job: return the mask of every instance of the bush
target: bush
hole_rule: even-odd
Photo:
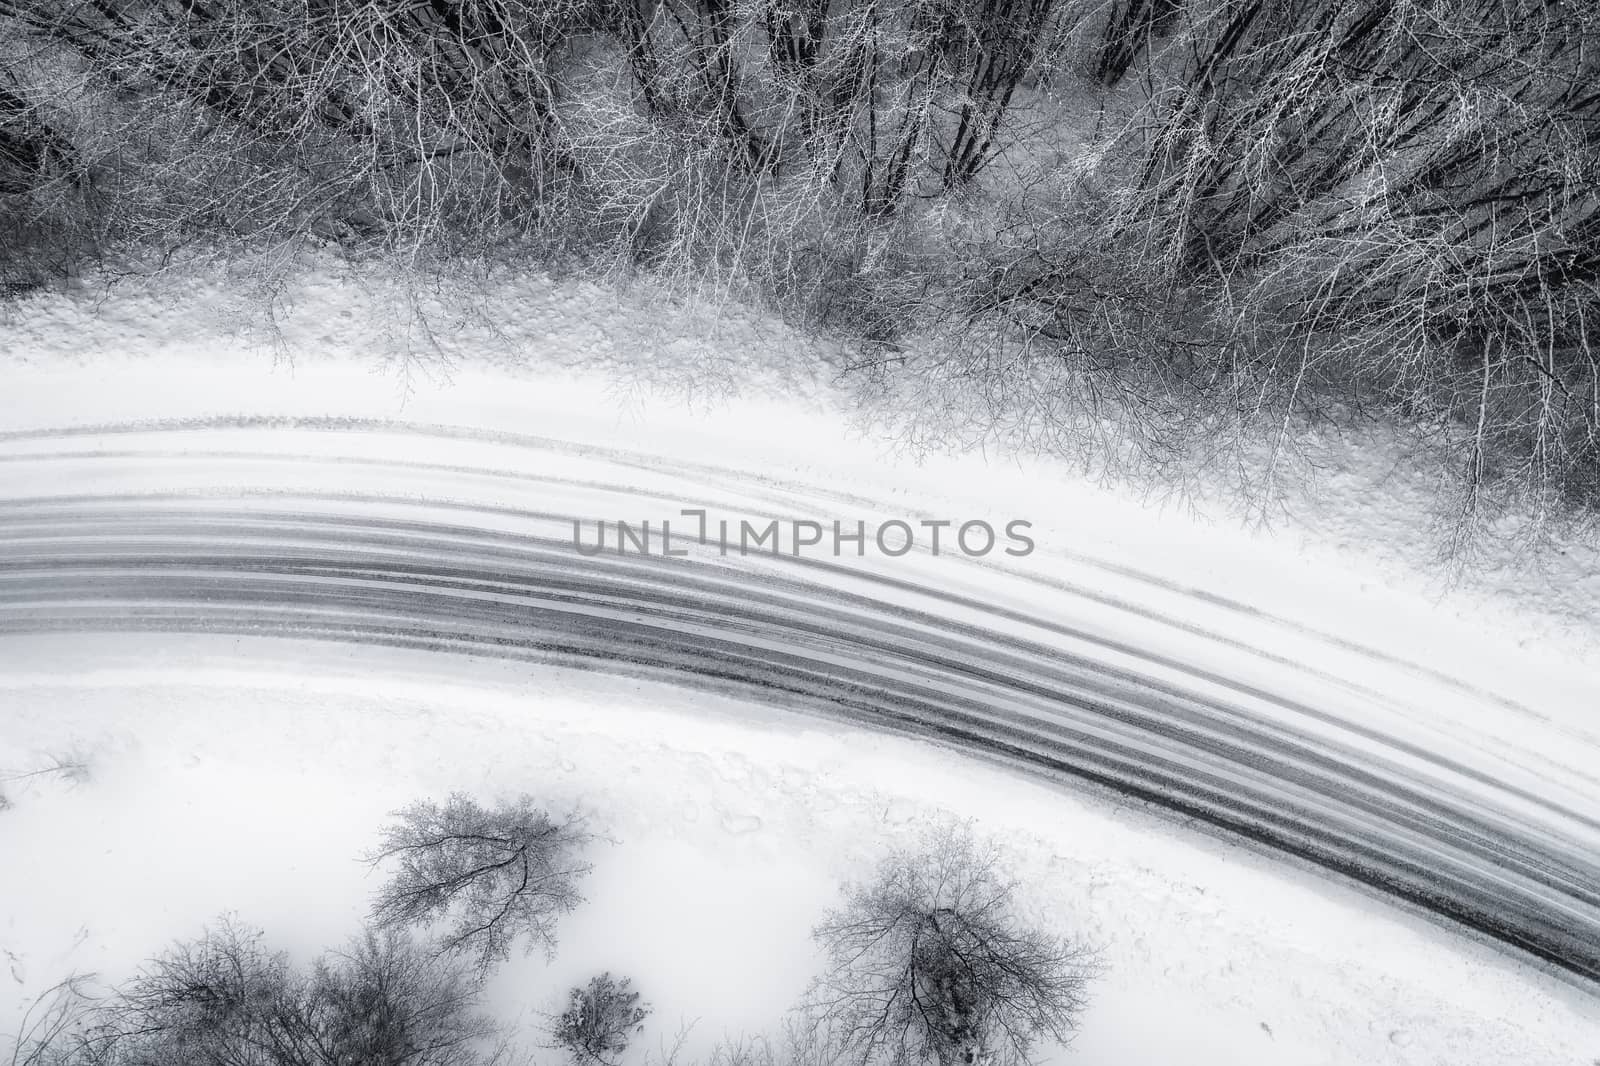
[[[558,1045],[568,1051],[577,1062],[603,1066],[614,1066],[628,1046],[631,1037],[643,1031],[643,1022],[651,1012],[650,1006],[639,1004],[640,994],[630,989],[630,979],[614,980],[608,972],[591,979],[588,985],[571,988],[569,1005],[556,1022],[553,1034]]]
[[[846,904],[829,914],[813,931],[831,967],[814,985],[806,1001],[807,1013],[825,1032],[841,1062],[855,1064],[967,1066],[979,1062],[1015,1066],[1028,1063],[1039,1040],[1065,1042],[1074,1030],[1091,970],[1088,949],[1026,924],[1015,910],[1015,885],[999,875],[997,848],[976,843],[966,831],[950,828],[933,835],[921,850],[896,852],[882,866],[874,882],[848,887]]]
[[[497,1031],[477,1010],[476,984],[460,969],[420,949],[402,931],[368,932],[347,950],[322,957],[308,970],[295,969],[284,955],[264,949],[259,932],[225,922],[194,941],[179,944],[146,966],[136,978],[94,1009],[70,1039],[60,1032],[50,1046],[37,1048],[38,1062],[59,1066],[209,1066],[237,1063],[264,1066],[487,1066],[493,1057],[483,1051]]]
[[[802,1016],[792,1013],[773,1036],[755,1036],[741,1035],[722,1039],[711,1050],[705,1061],[705,1066],[836,1066],[831,1050],[819,1036],[817,1030]]]
[[[88,752],[78,747],[45,754],[38,765],[31,769],[0,774],[0,782],[18,782],[33,779],[53,777],[74,786],[84,785],[92,778],[92,758]]]
[[[9,1066],[65,1066],[77,1039],[96,1010],[95,999],[90,989],[91,977],[75,975],[56,984],[34,999],[25,1010],[15,1036]]]
[[[91,780],[93,769],[91,757],[87,752],[75,748],[47,754],[31,769],[8,772],[0,771],[0,812],[14,806],[15,800],[11,797],[25,795],[44,781],[54,781],[72,788],[80,787]],[[9,794],[5,786],[15,786]]]
[[[329,1062],[394,1066],[412,1062],[429,1066],[476,1066],[482,1059],[478,1048],[492,1037],[496,1029],[477,1010],[477,986],[467,973],[421,949],[402,931],[367,932],[346,951],[325,957],[316,965],[307,996],[307,1015],[313,1027],[322,1034],[319,1041]]]
[[[581,903],[578,884],[591,868],[578,857],[592,838],[577,815],[560,822],[534,807],[529,796],[488,810],[462,794],[452,794],[444,805],[421,801],[397,813],[398,820],[385,831],[380,849],[369,858],[374,865],[392,863],[399,867],[372,903],[372,919],[379,928],[445,925],[441,946],[446,953],[473,957],[481,973],[509,956],[511,944],[526,935],[528,952],[537,946],[553,952],[557,920]]]

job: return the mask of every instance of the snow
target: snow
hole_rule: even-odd
[[[28,999],[74,969],[116,978],[166,943],[231,910],[299,953],[337,943],[354,930],[375,881],[359,860],[389,810],[422,796],[531,794],[593,810],[617,842],[598,853],[588,902],[564,927],[558,960],[517,960],[493,990],[509,1017],[553,1010],[565,987],[603,969],[631,976],[657,1008],[647,1043],[695,1020],[694,1041],[773,1028],[815,968],[806,931],[846,878],[863,874],[883,847],[941,816],[969,817],[1007,843],[1021,879],[1051,922],[1100,944],[1107,969],[1066,1063],[1582,1063],[1600,1054],[1600,1000],[1583,990],[1360,891],[1139,810],[915,743],[647,681],[483,659],[249,638],[0,635],[0,770],[32,768],[54,752],[87,751],[90,777],[77,785],[47,775],[8,785],[0,832],[0,1033]],[[675,301],[642,284],[620,293],[587,281],[492,277],[421,295],[332,259],[307,265],[273,314],[279,349],[237,278],[179,272],[12,307],[0,345],[0,433],[143,422],[143,431],[0,439],[0,499],[57,491],[215,491],[223,470],[229,491],[391,492],[372,514],[446,502],[465,507],[526,504],[614,519],[674,517],[677,501],[714,497],[725,515],[1031,519],[1040,550],[1026,559],[910,556],[849,562],[859,576],[904,575],[1003,604],[1052,603],[1079,626],[1295,696],[1533,789],[1579,813],[1600,814],[1594,709],[1600,702],[1600,557],[1575,535],[1537,559],[1501,552],[1476,572],[1448,578],[1434,565],[1429,473],[1396,470],[1391,442],[1330,442],[1339,469],[1284,500],[1285,519],[1248,528],[1207,500],[1160,508],[1128,489],[1095,485],[1049,458],[994,447],[981,455],[918,454],[871,431],[876,419],[834,375],[838,353],[755,313]],[[433,310],[433,348],[408,317],[413,298]],[[523,521],[475,517],[523,533]]]
[[[307,954],[350,933],[376,880],[356,858],[370,847],[387,811],[415,798],[460,788],[487,798],[530,791],[557,807],[581,802],[616,843],[600,848],[586,904],[563,925],[557,961],[518,959],[495,979],[507,1013],[551,1011],[564,988],[603,968],[631,976],[657,1008],[650,1041],[693,1020],[696,1047],[726,1034],[770,1030],[816,968],[806,933],[843,878],[862,875],[887,843],[908,841],[929,817],[969,817],[1005,842],[1013,867],[1050,921],[1099,943],[1107,970],[1066,1063],[1428,1063],[1579,1062],[1596,1047],[1600,1010],[1587,994],[1350,890],[1135,811],[1028,781],[909,741],[800,723],[738,703],[615,679],[379,651],[187,641],[182,648],[144,638],[27,638],[3,679],[11,758],[93,738],[89,783],[28,791],[0,823],[0,850],[29,856],[30,877],[8,879],[5,936],[19,998],[75,968],[117,977],[155,948],[229,909],[267,929],[276,943]]]

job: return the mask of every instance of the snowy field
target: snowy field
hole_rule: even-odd
[[[844,880],[939,816],[969,818],[1007,843],[1029,896],[1052,922],[1100,944],[1106,969],[1065,1063],[1590,1063],[1600,1056],[1600,1004],[1591,988],[1312,866],[1231,841],[1152,808],[874,729],[870,715],[827,715],[794,683],[779,702],[735,685],[694,684],[646,661],[597,669],[575,644],[523,658],[330,639],[391,618],[350,606],[398,586],[350,572],[315,576],[305,611],[332,581],[345,591],[317,641],[302,614],[275,630],[239,560],[256,558],[282,582],[290,547],[326,562],[341,536],[415,527],[460,558],[512,569],[507,543],[559,545],[573,517],[654,521],[694,506],[731,519],[1028,521],[1036,550],[1023,558],[924,552],[814,562],[694,553],[727,588],[671,617],[677,634],[693,632],[692,612],[759,588],[809,622],[813,587],[836,594],[806,659],[891,692],[951,681],[937,670],[1011,640],[1095,664],[1070,678],[1019,650],[1009,670],[1139,702],[1159,689],[1206,731],[1239,714],[1367,765],[1377,799],[1405,793],[1504,831],[1558,866],[1555,896],[1448,840],[1436,859],[1475,885],[1492,873],[1554,926],[1589,929],[1599,826],[1600,559],[1577,540],[1535,559],[1506,556],[1451,580],[1434,567],[1427,472],[1394,469],[1374,442],[1325,442],[1331,473],[1286,501],[1274,524],[1246,528],[1204,499],[1166,509],[1003,447],[961,456],[909,452],[832,383],[832,355],[764,320],[675,307],[639,290],[620,299],[588,285],[526,280],[483,295],[482,316],[452,322],[440,345],[397,367],[383,294],[329,268],[310,277],[277,321],[288,360],[194,278],[118,287],[102,299],[39,299],[7,312],[0,417],[0,484],[8,581],[0,617],[0,770],[26,772],[59,755],[83,758],[87,773],[12,782],[0,821],[0,948],[9,967],[0,1031],[42,990],[74,970],[113,979],[225,910],[307,954],[354,932],[374,882],[358,858],[397,805],[459,789],[488,799],[519,792],[592,810],[612,837],[552,966],[533,958],[502,971],[493,989],[509,1016],[552,1010],[563,988],[602,968],[632,975],[656,1006],[648,1046],[694,1020],[694,1041],[773,1028],[817,967],[806,932]],[[666,570],[638,560],[582,605],[598,629],[665,625],[651,597]],[[1353,828],[1362,796],[1282,773],[1259,799]],[[549,607],[490,586],[456,590],[482,604],[482,641]],[[1147,728],[1150,756],[1250,782],[1250,747],[1216,763]],[[906,640],[943,658],[922,666],[829,639],[879,635],[898,611]],[[965,704],[1002,700],[999,683],[971,681]],[[750,616],[749,644],[774,643],[771,618]],[[418,545],[369,541],[371,553],[404,554]],[[175,600],[175,580],[215,593]]]

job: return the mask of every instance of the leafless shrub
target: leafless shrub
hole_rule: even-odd
[[[308,994],[310,1025],[323,1034],[319,1043],[333,1052],[326,1057],[331,1061],[438,1066],[476,1066],[483,1061],[480,1052],[496,1031],[487,1019],[477,1013],[477,989],[469,974],[421,949],[402,931],[367,932],[347,950],[319,960],[311,977]]]
[[[74,787],[85,784],[90,780],[92,771],[92,759],[87,751],[77,747],[46,754],[30,769],[0,774],[0,784],[8,784],[46,779],[56,779]]]
[[[555,1022],[552,1034],[558,1046],[566,1050],[577,1063],[595,1066],[615,1066],[633,1036],[643,1032],[644,1022],[651,1012],[649,1005],[640,1003],[640,993],[632,990],[630,979],[617,980],[607,973],[591,978],[588,985],[570,989],[568,1006]]]
[[[823,1029],[841,1061],[859,1064],[966,1066],[980,1061],[1010,1066],[1027,1063],[1040,1040],[1065,1042],[1074,1031],[1092,961],[1088,949],[1026,925],[1015,907],[1016,886],[1001,875],[997,848],[974,841],[966,830],[949,828],[931,835],[922,850],[895,852],[872,883],[850,886],[845,904],[819,924],[813,933],[828,958],[829,971],[816,982],[805,1003],[808,1014]]]
[[[13,1039],[10,1066],[61,1066],[79,1034],[96,1009],[96,998],[89,989],[93,978],[85,975],[75,975],[56,984],[35,998],[25,1010]]]
[[[137,977],[97,1006],[74,1032],[58,1031],[49,1057],[37,1061],[65,1066],[144,1066],[155,1063],[258,1063],[276,1066],[332,1066],[346,1063],[391,1066],[487,1066],[493,1059],[494,1026],[476,1012],[476,984],[463,972],[419,949],[404,932],[367,933],[344,952],[324,956],[309,970],[296,970],[283,955],[264,949],[259,933],[226,921],[194,941],[181,943],[147,965]]]
[[[516,938],[527,936],[527,951],[537,946],[553,952],[558,919],[581,903],[578,884],[591,867],[580,859],[582,850],[593,838],[577,815],[557,822],[525,796],[495,808],[485,808],[462,794],[452,794],[444,805],[421,801],[397,813],[397,820],[385,831],[380,848],[369,858],[374,865],[392,864],[397,868],[374,902],[371,916],[380,929],[443,924],[442,951],[472,958],[482,973],[508,956]]]
[[[736,1036],[721,1040],[712,1048],[705,1066],[833,1066],[835,1061],[832,1050],[817,1028],[802,1017],[790,1014],[774,1035]]]

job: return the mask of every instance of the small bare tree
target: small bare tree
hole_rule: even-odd
[[[501,1033],[478,1009],[478,984],[459,962],[442,960],[418,946],[404,930],[368,932],[345,951],[323,955],[310,970],[294,967],[285,955],[265,949],[259,932],[227,920],[195,940],[182,942],[148,963],[131,982],[86,1009],[75,1005],[83,998],[71,985],[30,1036],[20,1063],[26,1066],[148,1066],[155,1063],[269,1066],[494,1066],[502,1060],[494,1042]]]
[[[345,950],[319,959],[305,986],[302,1011],[326,1062],[379,1066],[489,1066],[498,1058],[483,1053],[498,1034],[492,1021],[478,1011],[478,985],[462,963],[441,960],[416,944],[404,930],[366,931]]]
[[[704,1066],[835,1066],[831,1051],[814,1026],[802,1014],[792,1013],[783,1020],[776,1033],[751,1036],[742,1034],[726,1037],[715,1045],[704,1061]]]
[[[556,921],[582,901],[577,885],[590,868],[578,855],[593,838],[577,815],[560,822],[535,807],[529,796],[489,810],[462,794],[452,794],[444,805],[421,801],[397,813],[397,820],[385,831],[380,849],[369,858],[373,864],[395,863],[399,867],[372,904],[373,921],[381,928],[446,923],[441,949],[446,953],[474,957],[481,973],[509,956],[512,942],[526,934],[529,952],[536,945],[553,952]]]
[[[808,1013],[833,1046],[837,1061],[858,1066],[936,1063],[940,1066],[1024,1066],[1041,1038],[1064,1043],[1074,1030],[1093,960],[1088,948],[1025,925],[1014,909],[1015,884],[1000,875],[996,846],[975,843],[966,829],[948,827],[933,834],[921,850],[893,853],[870,884],[849,886],[845,905],[827,915],[813,932],[828,958],[830,970],[815,982],[807,1000]]]
[[[558,1045],[568,1051],[576,1062],[588,1066],[615,1066],[632,1037],[643,1031],[643,1022],[652,1011],[649,1005],[640,1003],[640,994],[631,989],[631,979],[617,980],[607,973],[591,979],[587,986],[572,987],[568,1006],[556,1022],[553,1034]]]
[[[37,766],[31,769],[0,773],[0,784],[5,784],[54,777],[75,787],[90,781],[92,772],[90,754],[74,746],[70,749],[46,754]]]

